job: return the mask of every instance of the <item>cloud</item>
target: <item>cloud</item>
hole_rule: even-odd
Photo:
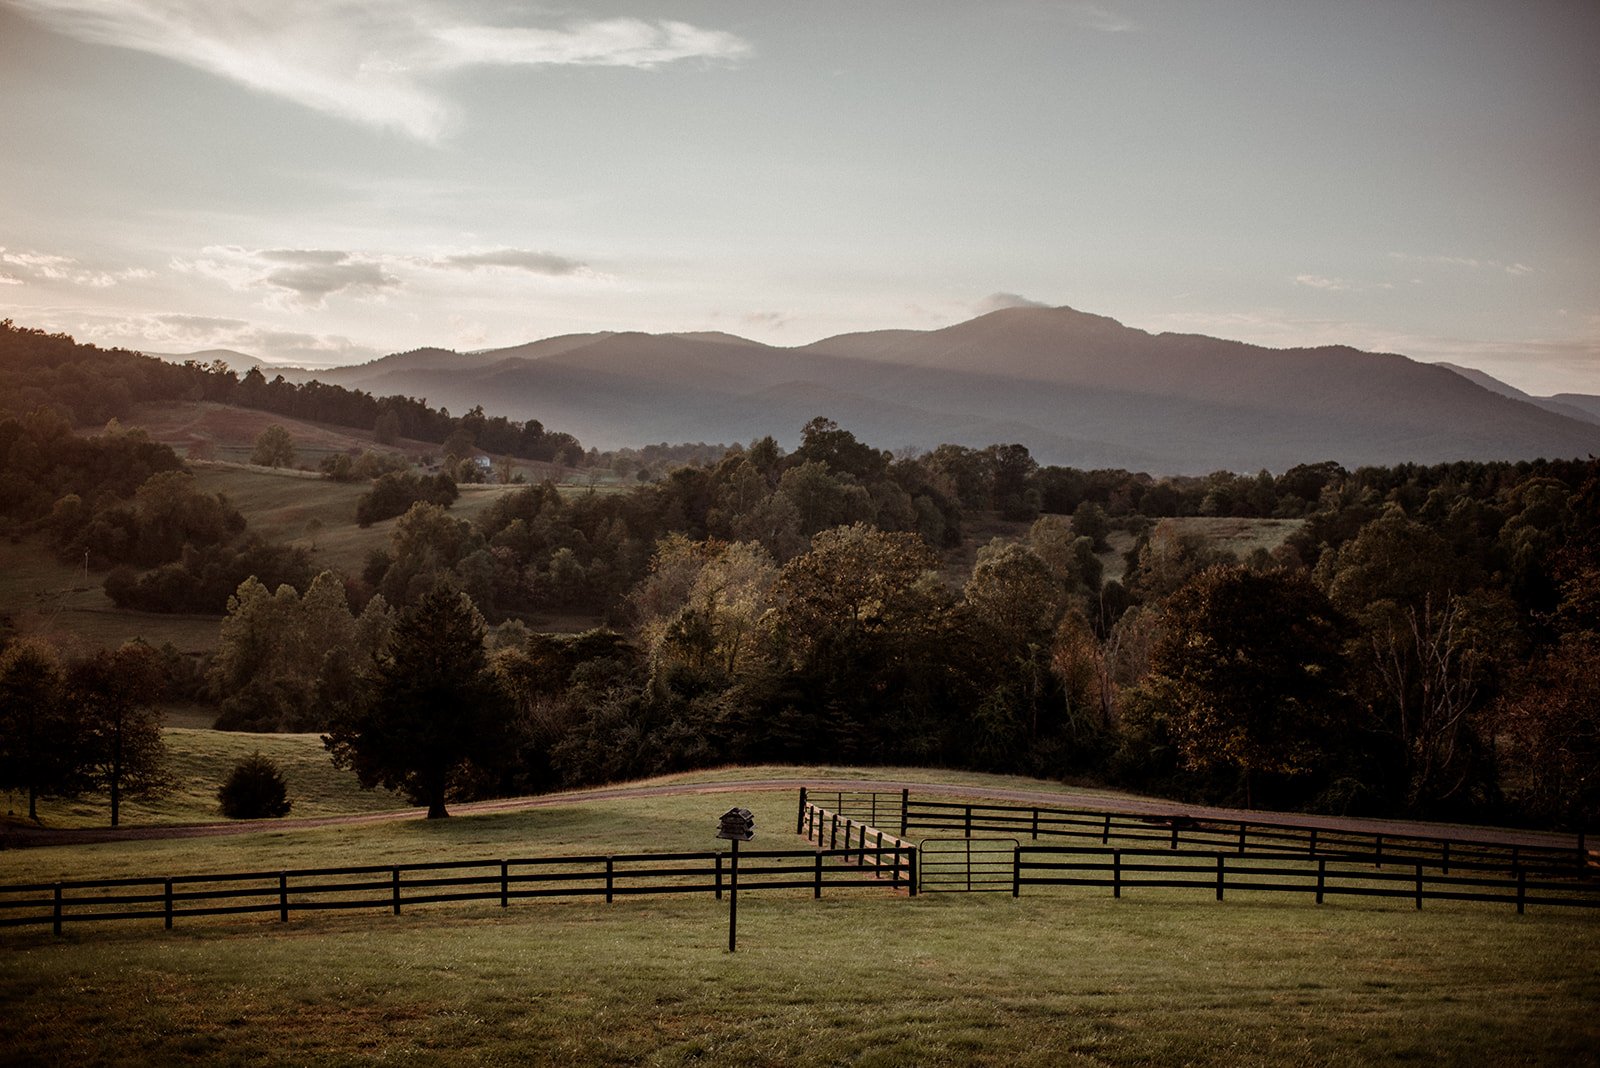
[[[975,305],[978,314],[985,314],[995,311],[1016,308],[1048,308],[1048,304],[1027,298],[1017,294],[1005,292],[996,292],[984,298]]]
[[[1100,32],[1115,33],[1135,31],[1140,27],[1128,17],[1099,4],[1074,2],[1062,4],[1063,9],[1070,19],[1084,28]]]
[[[432,262],[434,266],[467,270],[483,268],[499,268],[516,269],[543,275],[567,275],[577,273],[585,269],[586,265],[576,260],[551,253],[511,248],[446,255]]]
[[[134,270],[115,273],[83,266],[77,259],[66,256],[35,251],[15,251],[0,246],[0,284],[22,285],[56,283],[93,288],[107,288],[117,285],[120,280],[145,276],[145,272]]]
[[[381,258],[346,251],[285,249],[248,250],[235,246],[207,246],[195,260],[174,259],[170,265],[175,271],[213,278],[237,290],[247,291],[266,286],[291,304],[309,308],[322,308],[328,297],[341,292],[370,296],[401,286],[400,278],[391,272]]]
[[[256,0],[9,0],[12,5],[57,32],[94,44],[115,46],[157,55],[342,119],[433,142],[444,134],[451,112],[431,81],[441,74],[471,66],[592,65],[648,69],[689,59],[733,61],[748,55],[749,45],[733,34],[671,21],[650,22],[629,18],[570,22],[559,28],[491,26],[463,19],[458,5],[439,0],[280,0],[269,7]]]
[[[1385,282],[1364,283],[1341,278],[1328,277],[1314,274],[1301,274],[1294,277],[1295,284],[1306,287],[1332,292],[1361,292],[1373,290],[1390,290],[1394,288],[1393,283]]]
[[[651,68],[684,59],[740,59],[749,52],[749,46],[737,36],[722,31],[704,30],[683,22],[665,21],[653,24],[632,17],[574,24],[562,30],[480,26],[451,26],[436,31],[436,38],[448,48],[435,61],[442,66],[463,66],[481,64],[518,65],[588,65]]]
[[[77,329],[81,339],[160,352],[230,349],[279,363],[301,366],[319,366],[365,362],[382,354],[341,335],[323,335],[270,328],[241,319],[173,313],[154,313],[121,317],[100,317]]]
[[[1467,269],[1500,271],[1513,276],[1521,276],[1534,273],[1534,267],[1518,262],[1508,263],[1490,259],[1441,255],[1417,255],[1391,251],[1389,258],[1400,262],[1458,267]]]
[[[374,293],[400,285],[399,279],[386,273],[378,263],[355,261],[341,261],[332,263],[316,263],[284,268],[270,272],[261,279],[263,283],[295,294],[301,302],[312,307],[322,307],[328,296],[339,292]]]

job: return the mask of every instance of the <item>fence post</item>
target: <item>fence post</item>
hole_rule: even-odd
[[[392,909],[394,915],[399,915],[401,910],[400,868],[396,865],[392,870]]]
[[[964,836],[970,839],[972,832],[972,807],[970,804],[965,806],[965,815]]]
[[[1317,850],[1318,828],[1312,827],[1310,833],[1308,853],[1314,856]]]
[[[1238,844],[1238,853],[1243,854],[1246,849],[1246,842],[1247,824],[1241,822],[1239,827]]]
[[[918,857],[918,849],[914,847],[909,847],[908,860],[908,897],[917,897],[919,888]]]
[[[903,838],[907,832],[908,824],[909,788],[902,788],[901,804],[900,835]]]
[[[614,859],[612,855],[606,856],[605,887],[605,899],[608,904],[613,902],[613,883]]]
[[[1383,865],[1383,836],[1380,834],[1375,837],[1376,863],[1376,867],[1381,869]]]
[[[173,879],[167,878],[164,884],[164,927],[169,930],[172,928],[173,916]]]
[[[63,910],[63,890],[62,883],[58,881],[54,884],[53,903],[53,933],[58,936],[62,934]]]
[[[870,822],[872,826],[876,827],[878,823],[877,812],[877,796],[878,792],[874,790],[870,792]]]
[[[1516,845],[1513,845],[1512,850],[1512,864],[1514,868],[1519,868],[1519,863],[1520,847]]]
[[[287,872],[279,872],[279,900],[280,922],[287,923],[289,912],[287,889]]]
[[[832,815],[829,842],[829,849],[833,849],[837,848],[837,836],[839,816],[837,811],[834,811]]]
[[[715,855],[714,871],[715,869],[714,887],[715,899],[719,901],[723,898],[723,873],[722,852],[718,851]]]
[[[1113,882],[1114,898],[1121,898],[1121,851],[1113,851]]]
[[[1012,891],[1014,899],[1020,896],[1021,846],[1014,846],[1013,869],[1013,884]]]
[[[1326,858],[1319,858],[1316,895],[1316,904],[1322,905],[1324,900],[1326,865]]]
[[[508,907],[508,893],[509,889],[508,866],[508,862],[503,860],[500,865],[501,885],[501,899],[500,904],[503,909]]]
[[[858,859],[858,864],[865,869],[866,842],[867,832],[866,825],[862,825],[861,829]]]
[[[1423,906],[1423,865],[1421,861],[1417,861],[1415,867],[1415,906],[1417,910],[1421,910]]]
[[[1111,817],[1108,812],[1104,817],[1102,837],[1102,845],[1108,844],[1109,840],[1109,834],[1111,822]]]
[[[901,862],[900,846],[897,844],[892,855],[892,887],[898,889],[900,884]],[[878,861],[880,869],[882,864],[882,852],[883,844],[880,836]]]
[[[1174,818],[1171,825],[1170,845],[1170,849],[1175,851],[1178,847],[1178,829],[1176,817]]]
[[[815,855],[813,893],[814,899],[818,899],[822,896],[823,878],[823,857],[822,853],[819,849]]]
[[[1032,811],[1032,819],[1031,836],[1033,840],[1037,840],[1039,833],[1039,810],[1036,806]]]
[[[802,833],[805,824],[806,808],[807,790],[805,786],[799,787],[799,801],[797,815],[797,821],[796,834],[798,835]]]
[[[1517,870],[1517,911],[1519,915],[1524,914],[1525,909],[1526,887],[1526,878],[1525,871],[1519,867]]]
[[[1224,863],[1225,855],[1220,852],[1216,854],[1216,900],[1220,902],[1224,900]]]

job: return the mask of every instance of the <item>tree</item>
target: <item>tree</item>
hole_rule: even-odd
[[[438,585],[401,613],[390,637],[388,653],[378,662],[376,687],[371,701],[343,716],[322,739],[336,766],[354,769],[363,788],[383,787],[401,792],[414,804],[427,805],[429,819],[447,817],[446,800],[475,774],[496,767],[508,749],[509,717],[506,700],[487,662],[484,621],[466,595]]]
[[[62,666],[53,647],[35,641],[23,640],[11,644],[0,658],[0,789],[25,791],[28,801],[28,818],[37,821],[37,799],[42,796],[72,796],[83,785],[77,766],[81,742],[64,705],[64,679]]]
[[[287,798],[287,785],[280,770],[272,760],[257,752],[238,763],[218,791],[218,798],[222,814],[231,819],[250,819],[277,818],[287,815],[293,805]]]
[[[280,424],[270,424],[256,439],[250,460],[252,464],[276,468],[282,466],[293,466],[295,459],[295,450],[293,440],[287,430]]]
[[[1258,775],[1297,776],[1312,771],[1347,725],[1346,669],[1342,646],[1347,623],[1309,578],[1299,573],[1256,573],[1238,566],[1216,566],[1202,572],[1168,599],[1162,629],[1150,653],[1150,673],[1139,688],[1152,705],[1163,711],[1184,763],[1191,769],[1235,768],[1243,777],[1246,806],[1252,804],[1252,780]]]
[[[128,642],[115,651],[102,651],[71,665],[67,673],[67,699],[71,713],[77,717],[83,740],[79,769],[91,787],[108,792],[111,806],[110,826],[119,826],[121,801],[124,796],[148,796],[161,792],[168,784],[165,772],[166,751],[159,721],[152,704],[161,694],[155,651],[141,642]]]

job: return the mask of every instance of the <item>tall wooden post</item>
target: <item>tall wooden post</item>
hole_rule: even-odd
[[[732,844],[729,900],[730,904],[730,911],[728,948],[730,953],[736,951],[737,896],[738,880],[738,851],[739,839],[733,839]]]

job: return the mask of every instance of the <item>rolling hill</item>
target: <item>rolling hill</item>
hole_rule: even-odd
[[[892,448],[1021,441],[1042,462],[1175,473],[1282,468],[1326,458],[1353,465],[1580,456],[1600,452],[1600,429],[1579,398],[1550,402],[1495,390],[1447,367],[1339,346],[1280,350],[1198,335],[1154,334],[1072,308],[1003,309],[944,329],[880,331],[842,335],[797,348],[779,348],[725,334],[600,333],[562,336],[505,349],[463,354],[428,348],[330,372],[302,373],[380,395],[403,393],[460,411],[481,403],[492,413],[559,426],[598,448],[682,441],[738,442],[771,433],[792,444],[806,419],[826,414],[866,441]]]

